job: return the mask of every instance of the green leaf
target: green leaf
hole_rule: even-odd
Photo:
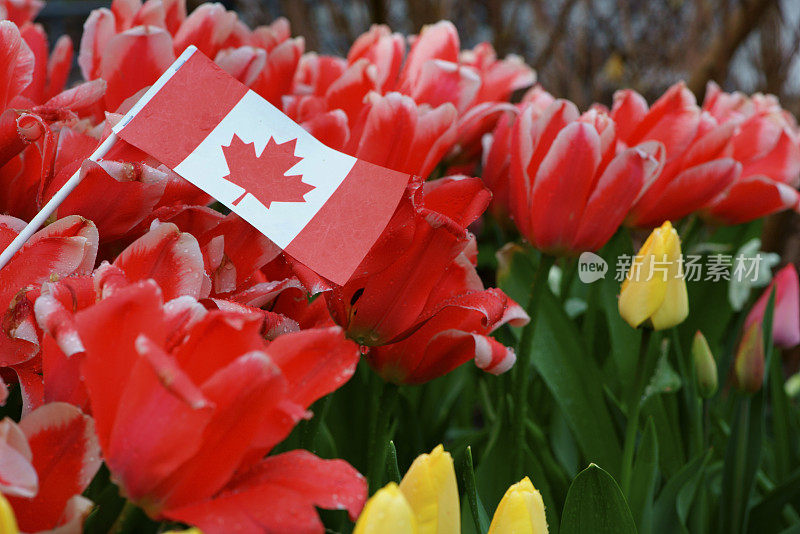
[[[672,477],[667,482],[656,500],[653,510],[652,532],[656,533],[673,534],[680,531],[685,531],[685,513],[679,513],[679,498],[694,494],[704,475],[706,465],[711,456],[711,450],[694,458]]]
[[[627,503],[614,478],[596,464],[592,464],[576,477],[569,489],[563,511],[560,534],[636,534],[636,526]]]
[[[396,448],[393,440],[389,440],[387,460],[387,471],[389,480],[399,484],[402,478],[398,465]]]
[[[648,398],[642,409],[642,416],[654,418],[659,450],[659,465],[663,475],[668,478],[677,473],[684,465],[686,460],[683,443],[683,430],[674,414],[672,406],[675,402],[675,394],[663,394]]]
[[[642,402],[646,402],[649,398],[662,393],[673,393],[681,388],[682,382],[680,375],[673,369],[669,362],[667,351],[663,351],[660,355],[654,372],[643,394]]]
[[[618,308],[618,296],[620,289],[620,282],[616,280],[616,265],[619,257],[634,254],[630,237],[626,231],[620,230],[599,253],[609,264],[609,270],[605,278],[597,283],[601,307],[607,323],[611,344],[610,356],[617,370],[616,374],[621,385],[628,384],[634,380],[639,352],[638,348],[641,344],[641,331],[630,327],[620,316]]]
[[[482,534],[488,531],[489,526],[489,522],[487,514],[477,494],[471,448],[469,445],[466,449],[463,473],[463,479],[465,491],[467,497],[466,502],[469,508],[475,529],[475,532]]]
[[[786,392],[781,359],[773,358],[767,371],[769,375],[769,389],[772,411],[772,420],[773,441],[775,456],[775,473],[773,478],[778,482],[782,481],[790,472],[793,466],[797,466],[796,447],[797,442],[791,434],[790,415],[790,405]]]
[[[796,510],[800,510],[800,470],[797,470],[780,485],[776,487],[760,500],[750,511],[748,532],[754,533],[763,532],[777,532],[783,523],[781,512],[786,505],[792,505]]]
[[[533,342],[533,365],[543,379],[565,417],[586,459],[612,469],[617,469],[621,461],[621,449],[604,397],[600,370],[582,345],[580,335],[572,321],[568,319],[556,298],[548,291],[543,290]]]
[[[640,533],[645,534],[651,532],[652,511],[656,484],[658,480],[658,444],[655,426],[653,418],[648,418],[644,434],[638,448],[631,479],[630,504],[631,511]]]

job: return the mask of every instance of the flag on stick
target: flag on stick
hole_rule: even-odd
[[[409,180],[409,175],[372,164],[327,147],[272,105],[225,72],[194,47],[189,47],[144,95],[113,129],[118,137],[148,153],[237,213],[293,257],[321,275],[339,284],[346,282],[384,229],[396,207]]]

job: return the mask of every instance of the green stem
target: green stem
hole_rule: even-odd
[[[586,342],[586,347],[588,351],[588,355],[594,357],[595,337],[598,313],[601,313],[600,308],[600,282],[589,284],[587,292],[587,308],[584,316],[583,329],[583,335]]]
[[[621,475],[622,489],[624,494],[628,495],[631,481],[633,460],[642,396],[646,385],[649,348],[652,330],[643,329],[639,357],[637,361],[635,381],[630,393],[627,404],[628,413],[623,453]]]
[[[542,254],[532,282],[528,304],[526,310],[531,322],[523,328],[517,351],[517,357],[514,390],[514,408],[515,412],[514,433],[513,464],[515,476],[520,477],[524,474],[522,465],[528,402],[528,389],[530,380],[529,376],[533,338],[536,325],[536,314],[542,294],[546,289],[549,272],[555,260],[552,256]]]
[[[732,520],[730,525],[732,534],[738,534],[741,530],[742,526],[739,521],[745,517],[745,511],[741,509],[745,501],[745,484],[747,456],[745,452],[747,448],[750,418],[750,398],[741,398],[738,403],[736,417],[740,418],[737,435],[733,435],[728,439],[736,439],[737,455],[736,454],[732,501]]]
[[[301,447],[315,453],[314,442],[321,426],[327,414],[333,394],[329,394],[320,401],[317,402],[317,411],[311,419],[304,427],[301,437]]]
[[[672,346],[675,351],[675,358],[678,362],[678,367],[684,382],[682,390],[686,416],[688,421],[689,431],[688,458],[694,458],[704,449],[703,438],[703,400],[697,392],[697,375],[691,351],[684,353],[677,327],[672,328]],[[697,489],[697,493],[691,516],[692,532],[705,532],[706,497],[705,484],[701,481]]]
[[[129,531],[129,524],[137,514],[138,508],[132,501],[126,501],[123,507],[109,531],[110,533],[117,534]]]
[[[568,298],[569,291],[577,271],[578,263],[575,258],[565,258],[563,266],[559,289],[559,297],[562,303]]]
[[[702,425],[702,401],[697,392],[697,384],[694,363],[690,352],[683,352],[677,328],[672,328],[671,331],[673,348],[675,352],[680,374],[684,379],[683,396],[686,404],[685,408],[689,424],[689,458],[693,457],[701,451],[703,446]]]
[[[384,475],[386,471],[386,458],[391,427],[391,416],[397,401],[399,389],[397,385],[392,383],[385,383],[376,414],[374,437],[369,446],[368,479],[370,495],[382,487]]]

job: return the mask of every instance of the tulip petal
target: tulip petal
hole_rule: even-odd
[[[673,178],[659,191],[654,188],[647,190],[633,208],[629,218],[629,223],[639,227],[650,227],[658,225],[669,218],[678,219],[702,208],[729,188],[737,179],[741,171],[741,165],[733,159],[725,158],[711,161],[685,170]]]
[[[123,362],[131,369],[127,376],[119,376],[124,366],[106,371],[105,375],[116,379],[108,384],[123,384],[107,446],[104,450],[104,456],[109,468],[122,483],[127,496],[136,501],[148,495],[158,483],[190,458],[200,448],[201,438],[211,418],[212,408],[209,402],[179,367],[171,356],[158,350],[156,343],[144,334],[139,334],[132,345],[119,350],[134,361]],[[105,364],[87,341],[87,353],[84,366],[90,396],[94,407],[97,387],[89,383],[89,368]],[[151,439],[153,435],[160,436],[157,440]]]
[[[200,299],[204,269],[202,255],[197,241],[192,235],[181,232],[174,224],[166,223],[156,227],[126,248],[115,260],[114,265],[124,271],[127,278],[131,282],[149,279],[155,280],[163,290],[165,300],[169,300],[184,295]]]
[[[779,270],[775,275],[772,281],[756,302],[746,318],[743,329],[746,332],[753,323],[761,323],[772,291],[775,290],[775,301],[772,337],[775,344],[780,347],[788,349],[800,344],[800,283],[796,269],[793,264],[788,264]]]
[[[236,478],[216,498],[165,512],[168,517],[197,526],[206,534],[260,534],[264,532],[293,532],[324,533],[324,528],[314,507],[330,509],[346,509],[351,519],[355,519],[366,501],[367,488],[365,479],[346,462],[339,460],[323,460],[306,451],[297,450],[265,458],[262,462]]]
[[[10,498],[20,529],[31,532],[53,529],[62,523],[69,500],[83,492],[101,465],[100,450],[94,432],[93,420],[85,415],[77,408],[65,403],[50,403],[37,409],[22,419],[19,426],[26,436],[33,455],[33,463],[39,478],[39,491],[33,499]]]
[[[423,454],[417,457],[409,468],[399,485],[400,489],[413,509],[421,532],[434,532],[440,534],[460,534],[460,510],[458,489],[451,455],[443,449],[442,445],[438,445],[430,454]]]
[[[314,329],[280,336],[270,343],[267,352],[286,378],[289,385],[289,393],[294,402],[305,408],[309,406],[318,399],[334,391],[349,380],[353,374],[360,357],[358,346],[351,341],[345,339],[341,328],[334,327],[322,329]]]
[[[711,217],[727,224],[737,224],[749,221],[788,209],[795,209],[800,203],[800,196],[796,190],[787,185],[773,180],[763,175],[756,175],[738,180],[729,190],[718,197],[708,210]]]
[[[139,26],[118,34],[110,39],[104,50],[100,68],[100,75],[108,83],[105,98],[106,109],[115,111],[123,101],[156,81],[175,59],[171,36],[163,29],[151,26]]]
[[[633,202],[638,196],[644,184],[647,163],[649,156],[635,148],[626,150],[613,159],[598,180],[588,200],[571,246],[572,250],[596,250],[602,247],[611,237],[623,221]]]
[[[632,266],[623,282],[618,303],[620,314],[632,327],[636,328],[650,318],[663,303],[667,290],[666,274],[656,270],[655,261],[661,262],[667,260],[666,253],[666,239],[660,229],[656,229],[648,238],[637,256],[633,259]]]
[[[93,221],[97,226],[104,241],[114,240],[124,235],[145,218],[156,205],[164,192],[165,182],[165,174],[149,166],[119,161],[103,161],[98,163],[86,159],[80,168],[85,177],[59,207],[59,215],[79,214]],[[79,167],[77,162],[63,168],[59,174],[49,185],[44,196],[48,201]]]
[[[424,202],[425,208],[447,216],[460,226],[467,227],[483,213],[491,200],[491,194],[485,187],[482,181],[478,178],[463,176],[449,176],[437,180],[429,181],[424,184]]]
[[[361,59],[350,65],[330,86],[325,93],[325,99],[330,109],[340,109],[345,112],[350,122],[355,122],[363,107],[363,101],[368,93],[377,89],[377,69],[365,59]]]
[[[542,250],[551,250],[566,247],[580,225],[582,215],[594,183],[595,172],[600,162],[600,140],[596,130],[589,124],[574,122],[566,127],[558,134],[536,173],[530,196],[529,205],[532,235],[535,245]]]
[[[0,423],[0,489],[3,495],[10,497],[15,496],[27,498],[33,498],[38,491],[38,476],[31,462],[32,458],[32,452],[25,435],[18,425],[9,418],[4,418]]]
[[[92,11],[84,24],[83,32],[80,43],[78,61],[84,80],[92,80],[102,77],[101,64],[103,53],[116,32],[116,20],[112,10],[102,7]]]
[[[376,492],[367,502],[356,524],[353,534],[418,534],[417,522],[413,511],[395,482],[391,482]]]
[[[5,109],[12,98],[22,92],[32,82],[35,66],[35,58],[27,44],[22,40],[19,29],[12,21],[0,21],[0,81],[0,109]]]
[[[285,413],[280,409],[286,394],[286,383],[277,367],[268,356],[261,352],[251,352],[241,356],[227,366],[221,368],[202,385],[202,394],[215,408],[201,439],[203,446],[168,478],[159,484],[156,493],[166,496],[159,505],[168,509],[191,504],[210,497],[218,491],[230,480],[262,426],[272,418],[277,410],[282,417]]]
[[[408,87],[418,79],[422,70],[427,63],[434,60],[442,60],[457,63],[460,49],[460,43],[457,30],[452,22],[443,20],[431,25],[424,26],[418,37],[414,41],[405,63],[401,77],[403,81],[404,87]]]

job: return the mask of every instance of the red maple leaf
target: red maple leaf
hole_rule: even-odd
[[[222,147],[229,173],[224,179],[245,189],[245,192],[232,202],[236,206],[248,193],[253,194],[267,209],[273,201],[284,202],[304,202],[304,195],[315,187],[302,182],[302,175],[285,176],[284,173],[303,158],[294,155],[296,139],[279,144],[271,137],[261,155],[257,155],[254,143],[245,143],[235,133],[230,144]]]

